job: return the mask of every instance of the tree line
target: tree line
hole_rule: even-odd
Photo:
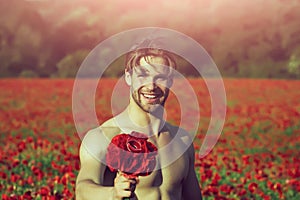
[[[8,1],[0,0],[0,15],[0,77],[75,77],[77,70],[90,51],[99,43],[114,33],[134,27],[151,26],[158,26],[175,29],[187,34],[202,44],[213,59],[224,77],[275,78],[285,78],[300,79],[300,15],[296,8],[300,5],[285,6],[285,10],[280,11],[281,0],[274,1],[274,5],[267,10],[264,17],[251,20],[245,14],[235,15],[228,13],[219,14],[219,21],[214,23],[199,20],[199,24],[193,23],[188,19],[200,19],[196,12],[190,12],[186,11],[185,15],[169,18],[162,16],[150,20],[143,19],[139,20],[139,16],[143,15],[154,16],[153,9],[149,5],[143,14],[136,12],[143,6],[137,3],[127,8],[122,1],[114,0],[114,4],[103,1],[98,2],[90,0],[84,1],[77,0],[67,1],[32,1],[14,0]],[[123,72],[123,65],[124,57],[120,57],[105,71],[104,76],[120,76]],[[180,71],[187,76],[197,76],[196,70],[185,60],[179,58]],[[186,17],[186,22],[182,23],[183,18]],[[276,20],[272,18],[275,12]]]

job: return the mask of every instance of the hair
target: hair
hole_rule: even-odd
[[[165,65],[173,68],[176,69],[175,55],[172,53],[166,50],[162,49],[161,45],[157,39],[149,40],[150,39],[145,39],[140,43],[134,46],[133,47],[131,51],[126,54],[125,65],[125,71],[127,72],[131,72],[131,70],[135,67],[136,67],[140,66],[140,62],[143,57],[147,63],[151,64],[149,58],[150,57],[159,57],[164,59],[165,63],[164,62]]]

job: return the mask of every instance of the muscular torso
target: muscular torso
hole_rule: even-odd
[[[187,172],[188,166],[187,167],[188,162],[188,158],[182,156],[172,164],[154,172],[147,177],[140,177],[140,182],[136,189],[136,193],[138,197],[142,197],[139,199],[161,199],[165,200],[172,199],[176,199],[180,200],[182,192],[182,183],[185,176]]]
[[[167,199],[181,200],[182,186],[181,184],[186,173],[187,168],[186,164],[188,159],[183,156],[177,160],[171,165],[156,171],[152,172],[149,176],[139,177],[139,181],[136,188],[135,192],[138,198],[139,199],[148,200],[146,199],[153,200],[169,200]],[[105,171],[104,179],[107,186],[113,186],[113,182],[115,175],[115,173],[110,172],[108,168]]]
[[[157,136],[148,139],[155,144],[160,150],[157,159],[157,169],[147,176],[140,176],[139,181],[136,187],[135,192],[138,199],[148,200],[182,200],[182,183],[188,172],[190,162],[189,161],[190,159],[189,154],[187,149],[189,144],[188,138],[184,136],[180,137],[180,133],[176,132],[179,129],[169,130],[162,132]],[[115,175],[114,173],[110,172],[106,166],[103,177],[102,184],[109,186],[113,186]],[[110,138],[117,134],[116,131],[112,131],[116,133],[105,133]],[[109,124],[110,129],[102,128],[105,132],[111,132],[108,130],[113,130],[111,125],[115,124]],[[115,130],[119,130],[116,127]],[[175,137],[176,133],[178,135]]]

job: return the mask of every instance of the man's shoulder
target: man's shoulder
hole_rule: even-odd
[[[193,140],[191,134],[190,134],[184,129],[178,126],[170,124],[171,123],[166,122],[165,126],[167,129],[172,135],[174,137],[178,138],[184,142],[187,143],[189,143],[189,145],[192,141]]]
[[[168,130],[169,130],[172,135],[172,137],[176,138],[182,145],[183,143],[184,148],[187,150],[184,152],[190,156],[193,156],[194,152],[193,139],[193,135],[191,134],[186,130],[178,126],[170,124],[171,123],[166,123],[166,126]]]
[[[99,127],[92,129],[87,132],[84,137],[81,144],[80,151],[81,159],[91,157],[98,160],[99,161],[103,156],[105,152],[105,149],[107,145],[108,141],[104,136],[101,130],[100,130]]]
[[[86,150],[94,157],[98,159],[104,155],[102,154],[106,151],[107,147],[111,141],[112,138],[116,135],[120,133],[120,129],[114,125],[112,121],[108,120],[109,121],[104,122],[101,126],[91,129],[86,133],[82,141],[82,142],[81,146]]]
[[[121,133],[121,129],[119,127],[116,123],[114,119],[115,118],[112,118],[106,121],[102,124],[101,124],[99,128],[101,132],[104,136],[110,140],[115,136],[116,136],[116,135]]]
[[[101,124],[100,127],[116,127],[117,125],[114,118],[111,118]]]
[[[117,134],[120,133],[120,129],[116,124],[113,119],[114,118],[111,118],[100,125],[100,126],[89,130],[84,137],[83,141],[99,141],[100,138],[101,140],[101,141],[106,138],[106,140],[109,140],[109,142],[111,138]]]

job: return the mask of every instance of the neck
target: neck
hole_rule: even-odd
[[[133,130],[144,133],[150,136],[152,135],[156,135],[161,131],[163,126],[164,126],[165,120],[163,119],[164,111],[164,107],[162,106],[156,109],[156,111],[152,113],[147,112],[142,109],[131,99],[132,100],[126,109],[123,113],[121,118],[127,120],[121,120],[124,122],[126,121],[126,125],[125,123],[119,124],[121,128],[130,129],[132,130],[126,130],[129,131],[133,131]]]

